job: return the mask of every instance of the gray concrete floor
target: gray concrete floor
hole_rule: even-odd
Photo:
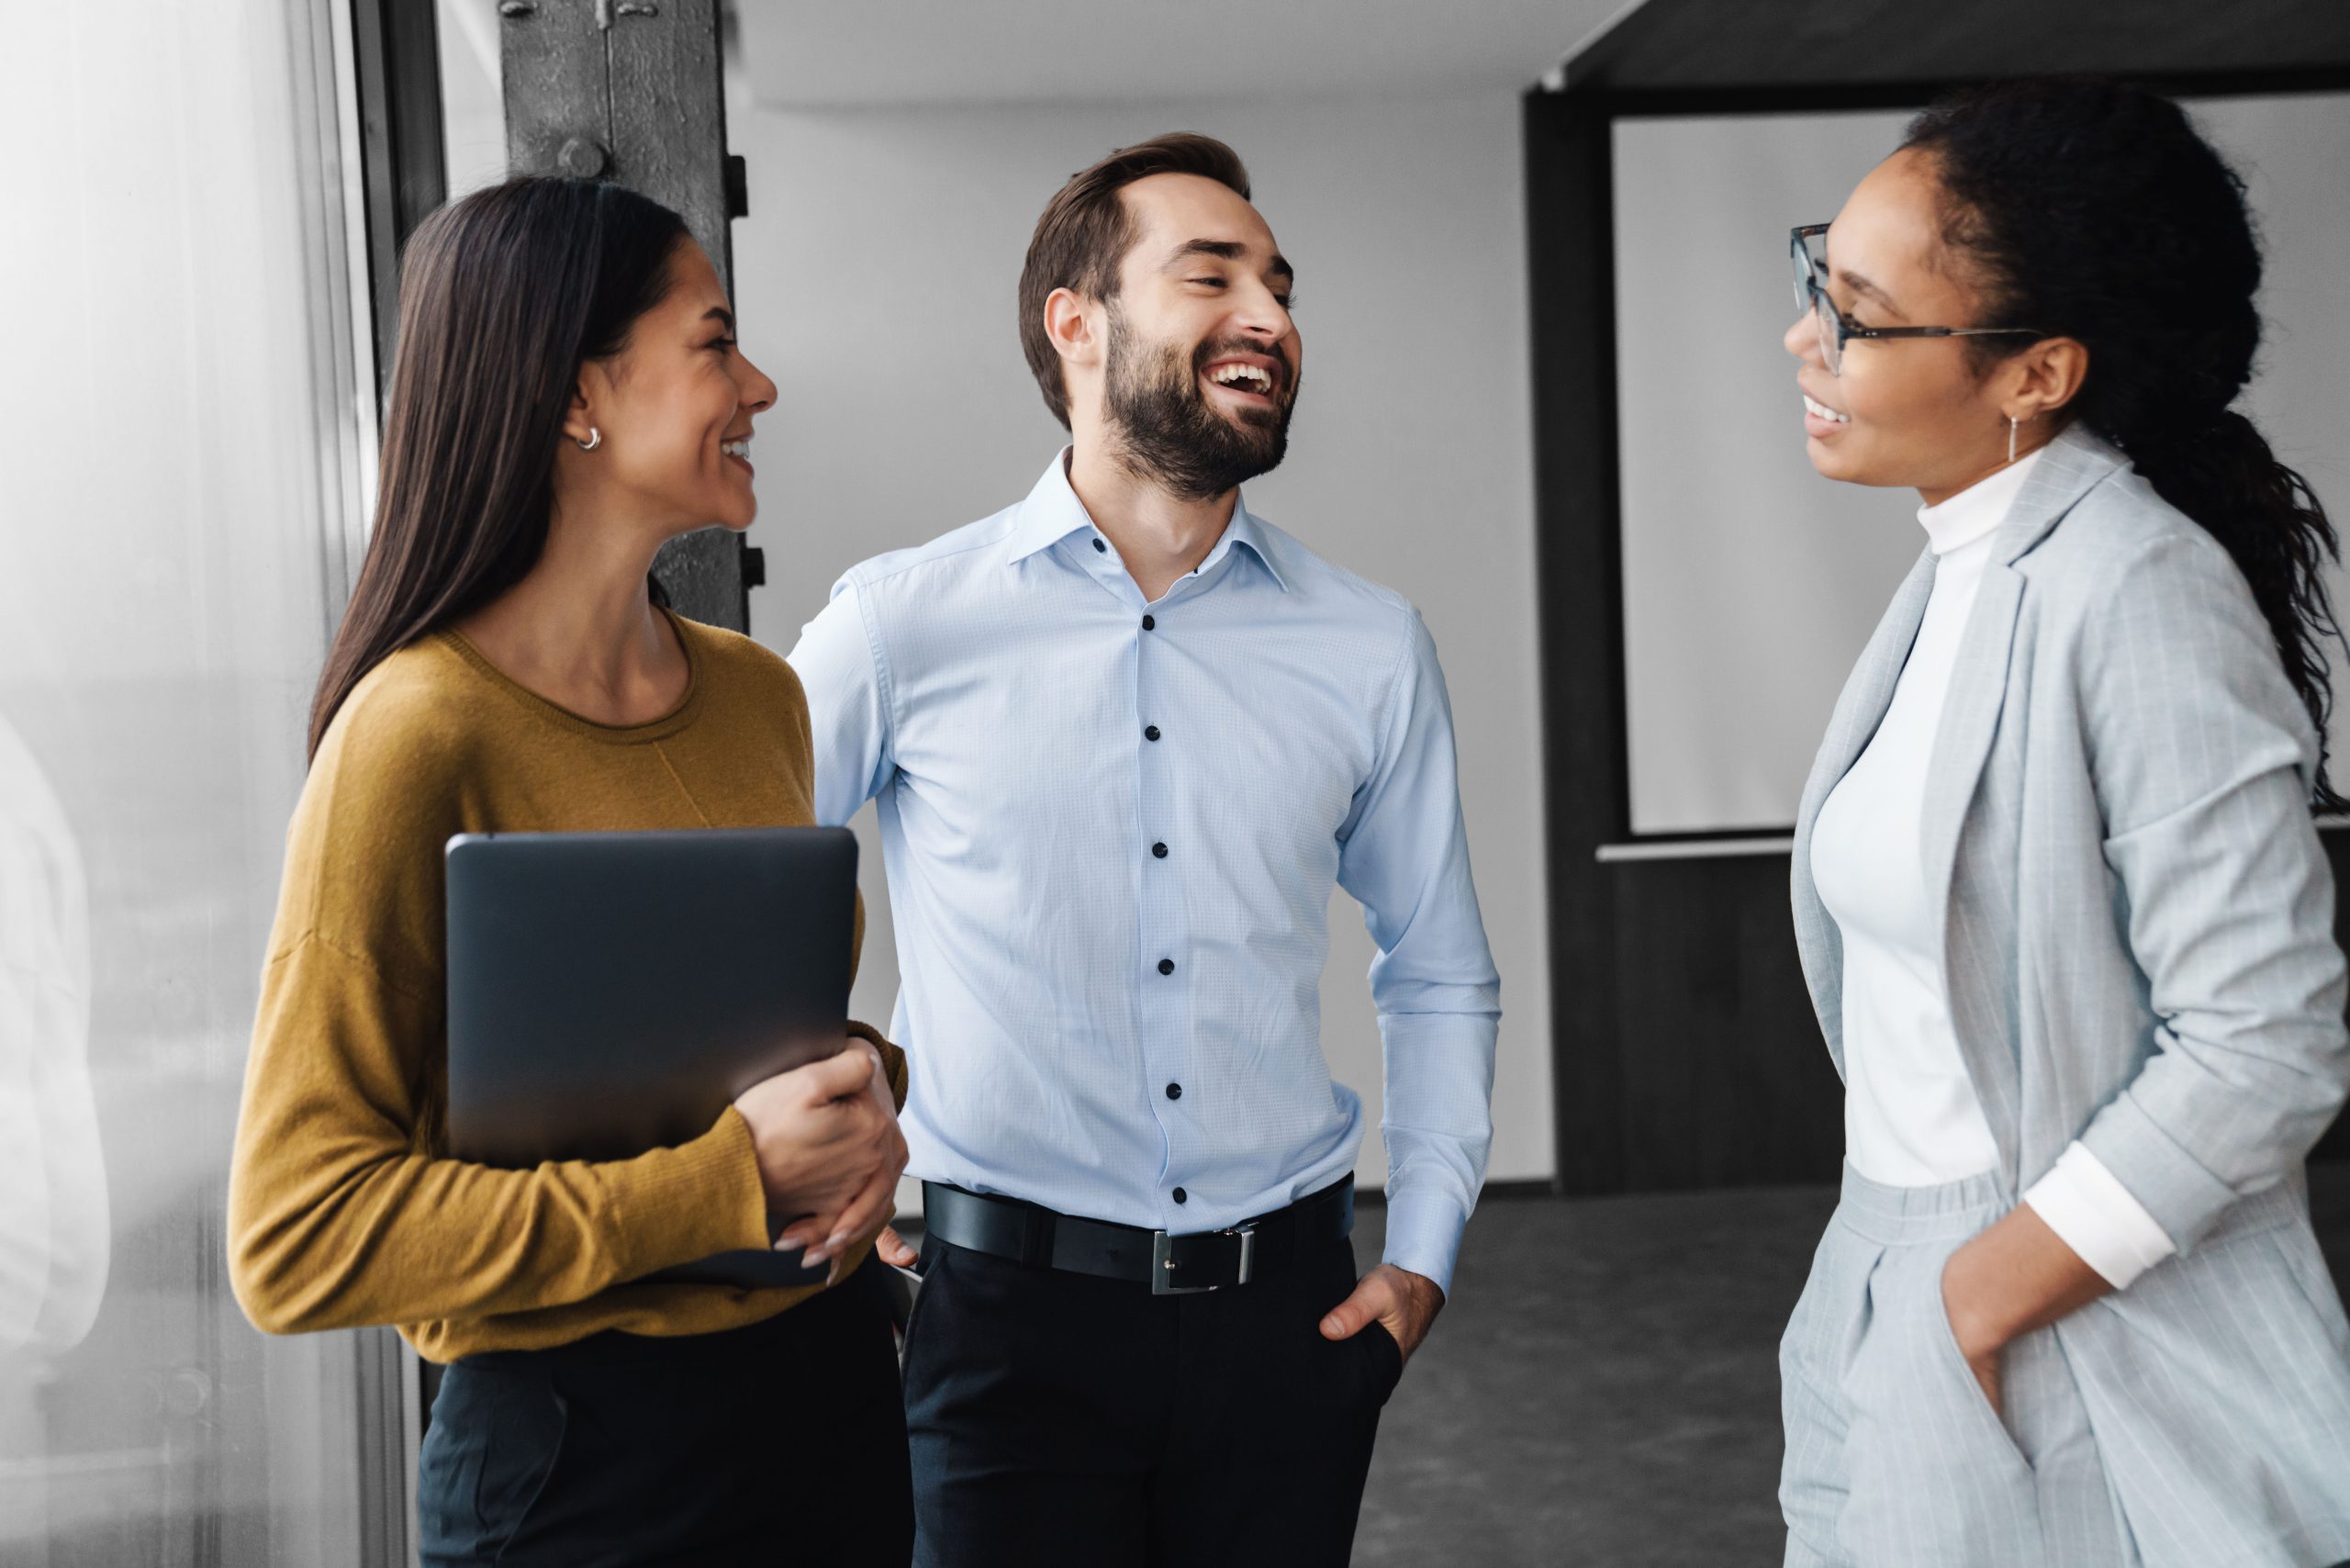
[[[1796,1188],[1596,1200],[1491,1198],[1470,1226],[1449,1306],[1388,1406],[1364,1504],[1354,1562],[1505,1568],[1599,1564],[1621,1568],[1776,1564],[1784,1540],[1774,1496],[1780,1452],[1776,1344],[1835,1198],[1830,1188]],[[2312,1170],[2312,1210],[2338,1282],[2350,1293],[2350,1165]],[[1358,1255],[1367,1265],[1380,1255],[1384,1211],[1365,1204],[1355,1233]]]

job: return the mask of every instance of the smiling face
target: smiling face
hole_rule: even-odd
[[[1785,333],[1785,347],[1802,363],[1796,377],[1804,400],[1808,456],[1823,476],[1855,484],[1915,487],[1930,501],[1953,494],[2006,465],[2010,414],[2024,421],[2019,453],[2045,443],[2068,389],[2047,382],[2049,348],[2078,348],[2067,340],[1984,339],[2026,346],[1982,369],[1964,338],[1852,340],[1844,346],[1841,375],[1830,375],[1822,359],[1814,316],[1807,311]],[[1986,319],[1960,255],[1945,242],[1942,193],[1927,155],[1904,150],[1879,165],[1854,190],[1825,237],[1829,297],[1855,325],[1872,327],[2006,325]]]
[[[1220,494],[1281,463],[1300,382],[1303,345],[1292,314],[1293,273],[1253,205],[1229,187],[1197,175],[1170,174],[1137,180],[1121,190],[1137,236],[1121,262],[1117,294],[1087,308],[1099,314],[1103,350],[1101,375],[1071,388],[1073,398],[1098,398],[1102,420],[1127,463],[1177,494],[1198,499]]]
[[[638,517],[665,536],[718,524],[739,532],[748,527],[757,513],[749,446],[754,416],[773,405],[777,387],[735,345],[732,312],[712,265],[697,243],[681,243],[670,257],[668,291],[661,302],[632,323],[626,346],[615,356],[584,364],[565,430],[576,442],[601,432],[595,451],[565,450],[558,460],[577,483],[595,487],[599,503]]]

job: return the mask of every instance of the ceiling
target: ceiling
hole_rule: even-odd
[[[1102,103],[1150,99],[1309,97],[1382,92],[1436,93],[1528,87],[1639,0],[728,0],[743,83],[763,106],[783,108]]]

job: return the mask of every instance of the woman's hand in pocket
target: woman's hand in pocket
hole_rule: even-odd
[[[908,1159],[888,1077],[877,1049],[858,1038],[840,1054],[756,1083],[734,1102],[750,1128],[771,1212],[797,1216],[775,1243],[780,1249],[804,1246],[808,1264],[834,1261],[873,1238],[893,1215],[895,1188]]]
[[[1941,1280],[1942,1301],[1952,1335],[1995,1412],[2003,1412],[2000,1365],[2001,1351],[2017,1338],[2059,1320],[2111,1289],[2028,1204],[2021,1204],[1959,1248],[1945,1265]]]
[[[2001,1382],[2001,1358],[2007,1343],[2002,1339],[1987,1339],[1959,1328],[1961,1317],[1951,1303],[1949,1275],[1945,1273],[1943,1283],[1944,1311],[1951,1318],[1953,1338],[1994,1414],[2005,1417]]]

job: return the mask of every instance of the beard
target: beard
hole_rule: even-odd
[[[1285,356],[1271,408],[1241,409],[1229,414],[1211,406],[1200,378],[1206,364],[1229,353],[1263,352],[1257,345],[1233,341],[1206,342],[1188,354],[1169,343],[1144,343],[1135,336],[1114,299],[1110,304],[1104,395],[1106,411],[1116,432],[1117,458],[1127,470],[1185,500],[1211,499],[1278,466],[1285,455],[1287,432],[1297,388],[1297,376]]]

